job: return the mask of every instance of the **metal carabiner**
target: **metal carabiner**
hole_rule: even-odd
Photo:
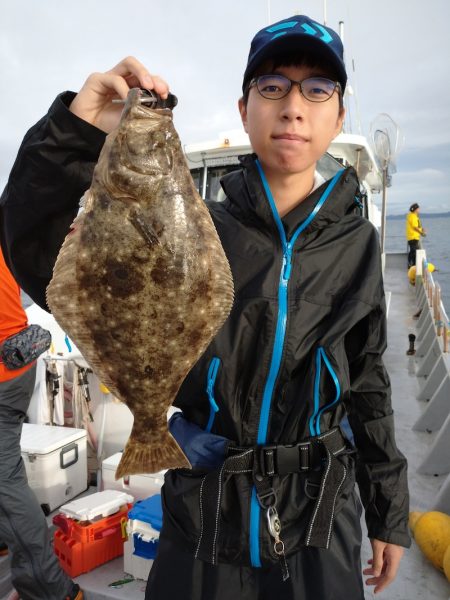
[[[268,507],[266,514],[268,523],[268,527],[270,535],[277,541],[279,540],[279,536],[281,532],[281,523],[277,511],[275,507]]]
[[[141,95],[139,99],[140,103],[153,109],[160,108],[164,108],[173,109],[178,103],[178,98],[174,94],[170,93],[166,99],[161,98],[161,96],[153,91],[141,87]],[[112,100],[112,103],[123,104],[127,101],[124,99],[117,98]]]

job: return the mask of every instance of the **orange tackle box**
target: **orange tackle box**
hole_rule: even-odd
[[[133,497],[123,493],[108,490],[91,495],[61,507],[60,513],[53,518],[53,522],[57,529],[54,534],[54,550],[64,571],[72,578],[89,571],[123,554],[123,545],[127,538],[127,515],[132,506]]]

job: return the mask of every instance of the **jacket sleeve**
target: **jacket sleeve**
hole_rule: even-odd
[[[78,211],[79,200],[90,184],[94,167],[105,139],[105,134],[72,114],[68,108],[75,94],[67,92],[57,97],[46,115],[28,131],[20,148],[6,187],[0,199],[0,237],[5,258],[18,283],[38,305],[47,310],[45,291],[50,280],[57,255],[72,222]]]
[[[345,339],[347,356],[349,361],[350,387],[350,396],[346,403],[349,421],[353,432],[357,451],[357,461],[356,476],[365,512],[369,537],[409,548],[411,542],[408,530],[409,498],[407,480],[407,461],[397,447],[395,439],[390,380],[382,360],[382,355],[386,347],[386,323],[384,295],[377,304],[372,305],[372,310],[350,330]],[[383,290],[380,271],[378,290]]]

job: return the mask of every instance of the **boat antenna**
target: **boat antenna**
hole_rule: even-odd
[[[396,172],[396,165],[395,161],[396,157],[401,150],[404,144],[404,137],[397,123],[387,113],[381,113],[372,121],[370,129],[370,137],[376,157],[383,174],[382,187],[382,212],[381,235],[381,251],[383,256],[385,251],[386,221],[387,196],[386,190],[391,184],[392,174]]]
[[[354,96],[356,113],[357,129],[359,134],[362,135],[360,112],[358,95],[357,84],[356,71],[355,62],[353,58],[352,60],[353,80]]]
[[[345,115],[345,120],[343,126],[343,132],[352,132],[352,125],[350,100],[350,96],[353,95],[353,89],[348,81],[344,95]],[[339,34],[345,49],[344,38],[344,21],[340,20],[339,23]],[[346,53],[344,48],[344,65],[346,62]]]

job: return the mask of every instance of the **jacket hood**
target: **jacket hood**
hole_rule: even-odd
[[[228,200],[228,210],[240,220],[247,223],[253,222],[262,228],[273,230],[276,226],[270,205],[256,163],[257,157],[254,153],[240,157],[240,161],[243,168],[232,172],[226,175],[220,180]],[[353,167],[347,167],[343,172],[333,189],[333,193],[326,200],[309,226],[308,230],[321,229],[331,223],[339,221],[343,216],[355,210],[361,196],[359,180]],[[306,205],[308,205],[308,214],[320,199],[329,185],[329,181],[326,181],[289,213],[289,224],[295,222],[295,213],[299,212],[297,225],[304,220]]]

